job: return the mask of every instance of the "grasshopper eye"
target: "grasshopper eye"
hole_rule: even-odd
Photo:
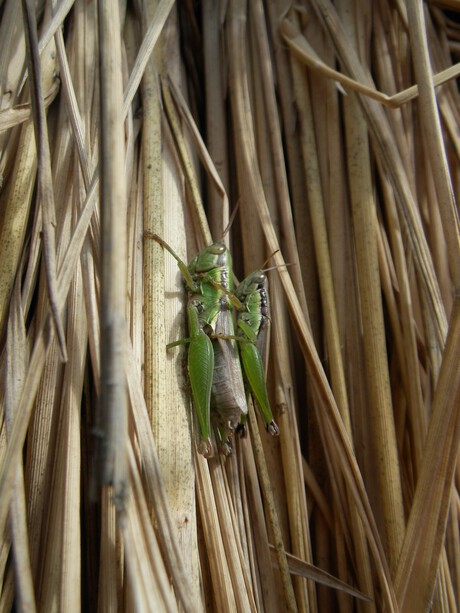
[[[221,243],[214,243],[207,248],[208,252],[215,255],[219,255],[223,254],[226,250],[226,248],[225,244]]]
[[[259,284],[257,285],[263,284],[265,283],[266,277],[264,273],[262,272],[258,272],[260,273],[255,273],[253,277],[253,282]]]

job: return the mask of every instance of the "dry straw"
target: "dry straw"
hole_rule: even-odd
[[[255,0],[111,3],[106,1],[0,2],[0,304],[1,373],[0,488],[0,611],[366,611],[456,611],[460,590],[458,466],[460,386],[460,248],[457,200],[460,187],[459,97],[455,82],[460,34],[457,2],[306,0],[296,3]],[[186,262],[211,241],[224,239],[233,252],[235,277],[240,279],[270,259],[271,328],[266,380],[280,437],[266,435],[249,400],[249,437],[236,440],[232,457],[205,460],[195,450],[195,424],[185,364],[186,345],[167,350],[165,345],[187,337],[184,287],[177,263],[151,235],[158,234]],[[228,234],[223,233],[237,206],[236,216]]]

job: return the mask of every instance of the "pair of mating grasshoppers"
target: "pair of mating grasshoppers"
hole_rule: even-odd
[[[149,235],[170,252],[177,262],[189,294],[187,306],[189,337],[170,344],[168,348],[188,343],[188,371],[198,423],[198,452],[207,458],[212,457],[214,453],[211,431],[213,426],[216,443],[221,453],[228,455],[232,452],[231,442],[236,430],[243,429],[248,410],[247,394],[251,393],[258,406],[267,431],[273,435],[278,435],[278,428],[273,418],[266,389],[264,368],[261,352],[269,322],[269,309],[266,276],[263,270],[256,271],[243,280],[237,288],[233,289],[232,257],[224,243],[218,242],[211,244],[196,255],[187,266],[166,242],[157,235]],[[233,314],[234,309],[238,312],[236,331],[234,325]]]

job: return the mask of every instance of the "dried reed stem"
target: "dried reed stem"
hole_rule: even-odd
[[[49,3],[35,15],[35,3],[24,0],[25,21],[17,0],[4,0],[0,9],[0,439],[0,611],[282,611],[455,611],[460,595],[458,464],[460,387],[459,228],[456,200],[460,192],[459,94],[455,83],[460,36],[457,2],[432,3],[305,0],[295,3],[235,0],[175,3],[171,0],[116,4],[72,1]],[[235,437],[232,457],[206,460],[196,453],[195,421],[186,366],[187,344],[167,349],[166,345],[186,338],[186,293],[177,262],[151,235],[158,234],[186,264],[211,240],[223,240],[232,252],[235,279],[267,265],[270,318],[266,371],[267,386],[280,437],[269,437],[250,408],[250,438]],[[114,484],[98,489],[97,439],[108,447],[105,480]],[[94,410],[108,393],[103,420]],[[236,215],[225,237],[224,230],[236,209]]]

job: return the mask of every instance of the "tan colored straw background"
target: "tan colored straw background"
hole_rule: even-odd
[[[0,612],[266,611],[351,612],[456,612],[460,598],[459,477],[460,395],[460,249],[457,199],[460,191],[459,1],[381,0],[132,0],[0,0]],[[266,380],[280,437],[268,436],[250,408],[249,438],[235,440],[233,456],[206,460],[196,453],[193,410],[186,368],[187,345],[166,349],[167,344],[187,337],[185,289],[175,259],[149,236],[156,232],[187,262],[204,246],[222,238],[232,212],[239,206],[226,240],[232,252],[238,280],[270,261],[271,328]]]

